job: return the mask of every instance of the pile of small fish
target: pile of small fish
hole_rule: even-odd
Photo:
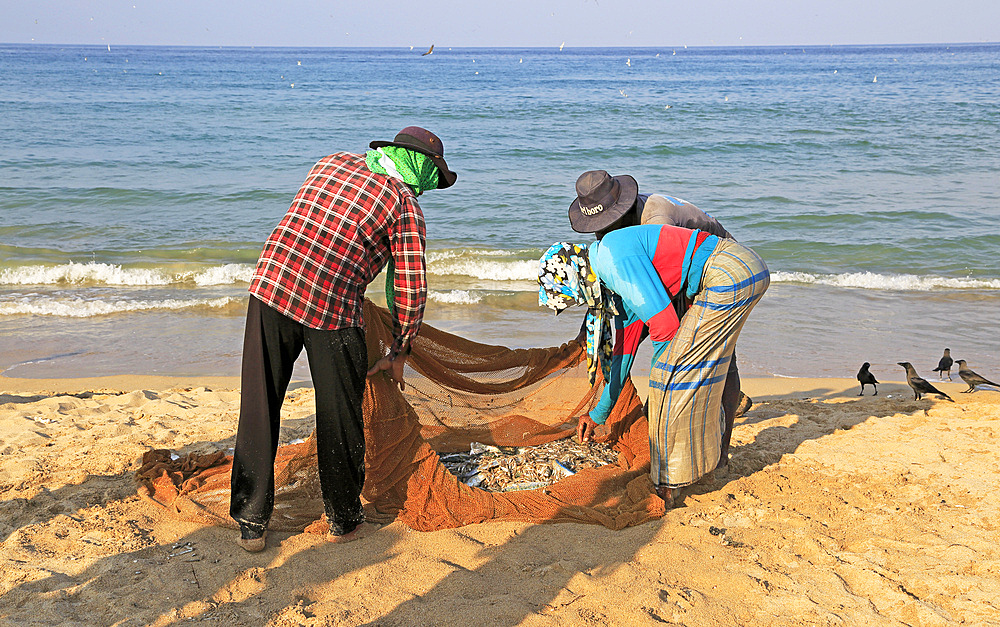
[[[501,447],[472,442],[469,452],[445,454],[440,457],[442,464],[461,481],[470,486],[494,492],[528,490],[544,487],[584,469],[616,463],[618,454],[608,445],[600,443],[581,443],[572,437],[541,445],[525,447]]]

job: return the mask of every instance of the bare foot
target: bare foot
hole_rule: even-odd
[[[249,552],[254,553],[262,551],[266,546],[266,530],[261,537],[249,539],[245,539],[241,537],[237,537],[237,544],[246,551]]]
[[[741,417],[745,414],[752,408],[753,404],[753,400],[741,392],[740,401],[737,408],[735,412],[734,418],[737,418]]]
[[[720,466],[714,469],[714,477],[715,481],[722,483],[726,483],[731,472],[730,467],[727,463],[726,465]]]
[[[656,486],[656,494],[664,501],[666,509],[671,509],[673,506],[674,496],[675,490],[667,486]]]
[[[327,534],[327,541],[334,543],[347,543],[364,538],[379,530],[382,526],[372,523],[364,522],[350,532],[339,536],[331,534]]]

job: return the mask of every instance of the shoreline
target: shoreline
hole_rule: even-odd
[[[0,394],[68,394],[92,392],[111,393],[125,393],[141,390],[164,391],[162,390],[205,388],[209,390],[239,391],[240,376],[176,376],[143,374],[69,378],[22,378],[0,375]],[[859,397],[860,384],[854,379],[828,377],[749,376],[740,378],[742,391],[756,401],[850,398]],[[879,397],[912,399],[912,392],[905,381],[881,381],[879,385]],[[928,379],[929,382],[950,395],[958,394],[968,387],[955,373],[953,382]],[[648,389],[648,380],[640,374],[632,377],[640,396],[644,399]],[[309,378],[296,378],[289,384],[289,391],[313,387]],[[866,386],[864,397],[873,396],[871,386]],[[987,392],[991,388],[981,388]]]
[[[903,380],[897,361],[911,361],[923,377],[931,380],[944,348],[949,346],[955,359],[965,359],[973,370],[985,375],[1000,374],[1000,346],[991,326],[981,323],[996,316],[998,293],[884,292],[833,287],[778,284],[771,287],[742,329],[737,348],[741,377],[775,376],[853,378],[862,362],[871,362],[871,372],[880,380]],[[144,374],[189,377],[240,375],[245,315],[213,315],[191,311],[151,311],[86,318],[67,318],[52,316],[0,316],[0,376],[19,378],[54,378]],[[555,347],[578,335],[583,311],[557,315],[541,308],[510,308],[498,301],[471,305],[436,303],[425,311],[424,324],[475,342],[515,348]],[[638,377],[649,370],[650,344],[641,344],[632,373]],[[303,357],[296,365],[293,377],[308,380],[308,368]]]

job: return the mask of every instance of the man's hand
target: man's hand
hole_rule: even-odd
[[[588,413],[580,416],[578,420],[577,436],[581,442],[590,442],[594,437],[599,425],[591,419]]]
[[[366,374],[370,377],[381,371],[388,371],[389,376],[392,381],[398,384],[400,391],[405,391],[405,385],[403,375],[404,366],[407,358],[406,354],[400,353],[395,359],[391,359],[387,356],[382,358],[377,362],[373,366]]]

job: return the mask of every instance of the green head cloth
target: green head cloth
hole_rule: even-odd
[[[366,164],[371,171],[401,180],[412,188],[417,196],[421,195],[424,191],[438,188],[439,170],[428,155],[402,147],[390,145],[367,151],[366,156]]]

